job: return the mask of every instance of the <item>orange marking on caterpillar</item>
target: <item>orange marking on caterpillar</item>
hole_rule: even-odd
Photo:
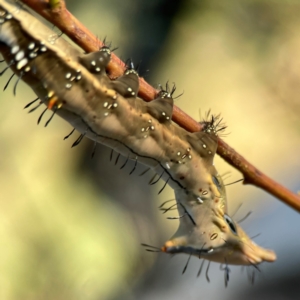
[[[47,105],[47,107],[49,110],[53,109],[53,108],[56,104],[58,102],[58,98],[55,96],[53,97],[49,100],[49,101]],[[61,108],[61,105],[60,106]]]

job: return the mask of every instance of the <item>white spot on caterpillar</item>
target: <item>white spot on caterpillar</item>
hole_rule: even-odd
[[[207,195],[208,194],[208,190],[207,192],[206,190],[202,192],[202,195]]]
[[[165,116],[167,114],[164,112],[162,112],[162,115]]]
[[[145,130],[145,128],[141,128],[141,132],[144,132]]]
[[[197,197],[198,202],[201,204],[203,203],[203,200],[199,197]]]
[[[171,118],[168,116],[165,118],[168,120]]]
[[[125,74],[126,75],[133,74],[138,75],[138,74],[135,70],[131,69],[130,69],[126,71]]]
[[[47,94],[48,99],[52,98],[54,95],[54,91],[52,91],[48,92],[48,96]]]
[[[153,130],[156,128],[153,126],[150,127],[152,131]]]
[[[110,105],[106,108],[109,109],[112,107],[112,104],[108,104]]]
[[[206,144],[203,144],[203,148],[206,148],[207,147]]]
[[[72,85],[71,83],[68,83],[64,86],[68,89],[71,89]]]
[[[187,148],[187,150],[186,148],[187,152],[190,152],[191,148]]]
[[[166,166],[169,170],[170,169],[170,165],[167,163],[166,162]]]
[[[185,154],[180,158],[184,159],[187,155]]]
[[[103,105],[104,109],[105,108],[108,106],[108,102],[105,102]]]
[[[115,108],[119,105],[116,103],[114,103],[113,106]]]
[[[96,61],[94,60],[92,61],[91,62],[90,64],[93,66],[96,66]]]
[[[148,123],[152,123],[152,119],[150,119],[149,118]]]
[[[135,92],[132,92],[131,95],[134,96],[135,94]]]
[[[208,250],[207,253],[211,253],[215,250],[212,248]]]
[[[181,154],[181,152],[177,152],[177,155],[180,156]]]
[[[128,92],[132,92],[132,88],[128,87],[127,91],[128,89]]]
[[[146,129],[146,133],[148,131],[150,127],[147,127]]]
[[[19,51],[15,56],[15,60],[18,61],[19,61],[24,58],[25,53],[23,52],[25,51]]]
[[[208,150],[208,154],[211,154],[213,152],[209,151]]]
[[[190,159],[192,159],[192,156],[190,155],[187,157]]]
[[[31,50],[33,50],[35,48],[35,44],[36,43],[32,42],[28,45],[28,49]]]
[[[105,117],[109,115],[108,114],[110,113],[106,112],[104,114]]]
[[[101,71],[100,67],[96,67],[95,70],[96,72],[100,72]]]
[[[12,19],[12,15],[11,14],[7,14],[6,17],[7,20]]]
[[[18,45],[14,46],[13,46],[11,50],[11,54],[14,54],[18,52],[20,48],[19,47]]]
[[[40,49],[41,52],[46,52],[47,50],[46,46],[42,46]]]
[[[29,67],[31,66],[27,66],[24,71],[27,72],[29,72],[31,68]]]
[[[114,100],[117,99],[117,95],[114,95],[113,98]]]
[[[29,55],[29,58],[33,58],[37,57],[37,53],[33,52],[29,53],[28,57]]]
[[[19,70],[23,68],[28,62],[28,59],[26,58],[24,58],[20,61],[19,61],[16,67],[17,70]]]
[[[149,135],[144,135],[144,138],[147,138],[148,136]]]
[[[70,72],[66,74],[65,77],[66,79],[70,79],[72,75]]]
[[[78,81],[83,77],[80,75],[81,74],[77,75],[76,80]]]

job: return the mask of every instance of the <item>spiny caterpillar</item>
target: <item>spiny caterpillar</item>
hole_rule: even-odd
[[[33,89],[38,98],[28,104],[39,103],[29,111],[33,111],[44,104],[46,107],[37,121],[40,123],[45,112],[49,109],[53,111],[52,117],[45,123],[46,127],[56,113],[62,117],[81,133],[72,146],[78,145],[85,136],[91,139],[96,143],[101,143],[108,146],[125,157],[125,165],[128,160],[134,160],[135,164],[131,174],[135,169],[137,161],[153,169],[158,175],[158,180],[162,179],[174,189],[180,224],[174,236],[158,250],[171,254],[182,253],[225,264],[228,278],[228,264],[241,265],[256,265],[264,261],[272,262],[277,258],[274,252],[257,246],[235,222],[227,215],[227,202],[224,184],[213,163],[217,147],[217,134],[220,129],[218,118],[212,116],[203,122],[203,131],[195,133],[190,133],[172,122],[173,96],[174,89],[162,88],[154,101],[147,103],[137,96],[139,88],[138,74],[131,62],[124,74],[116,80],[111,80],[106,73],[106,67],[110,60],[111,50],[106,46],[93,53],[84,54],[53,32],[21,7],[8,1],[0,0],[0,50],[8,65],[18,77],[14,90],[21,79]]]

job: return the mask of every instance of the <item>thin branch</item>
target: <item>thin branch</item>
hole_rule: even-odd
[[[22,0],[22,1],[57,27],[83,49],[87,52],[97,51],[104,44],[73,16],[66,8],[65,1],[61,0]],[[261,172],[221,139],[219,140],[217,153],[226,161],[244,175],[244,184],[251,184],[261,188],[279,199],[300,213],[300,199],[299,195],[293,193]],[[174,105],[172,120],[182,127],[191,132],[196,132],[202,130],[201,125],[177,107]],[[109,74],[112,79],[119,77],[124,73],[125,65],[113,52],[111,61],[107,68]],[[153,100],[156,96],[158,91],[147,83],[143,78],[140,78],[139,96],[147,101]]]
[[[251,184],[256,186],[266,191],[272,195],[276,197],[300,213],[300,199],[299,195],[295,194],[263,173],[254,166],[247,161],[243,156],[238,153],[221,139],[219,139],[217,153],[227,162],[241,172],[244,176],[244,184]]]

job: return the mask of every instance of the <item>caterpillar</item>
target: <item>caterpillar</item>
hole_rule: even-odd
[[[106,67],[110,60],[111,52],[110,47],[104,46],[96,52],[88,53],[81,52],[40,22],[23,8],[12,2],[0,0],[0,50],[8,66],[17,76],[14,92],[20,79],[28,84],[36,94],[38,98],[27,105],[38,104],[29,111],[34,110],[43,105],[47,106],[37,121],[41,122],[45,111],[52,110],[52,116],[45,122],[46,127],[56,114],[71,124],[81,134],[72,146],[78,145],[85,137],[108,146],[125,157],[126,161],[135,160],[133,172],[138,161],[158,173],[158,179],[162,179],[174,189],[179,218],[179,229],[158,251],[171,254],[183,253],[227,265],[256,265],[264,261],[271,262],[277,258],[274,252],[256,245],[227,213],[227,199],[224,184],[213,163],[217,147],[218,132],[222,130],[217,116],[211,116],[202,121],[203,128],[201,132],[191,133],[172,122],[173,98],[174,88],[161,88],[155,100],[148,103],[137,96],[139,88],[138,74],[131,62],[122,76],[112,81],[107,75]]]

